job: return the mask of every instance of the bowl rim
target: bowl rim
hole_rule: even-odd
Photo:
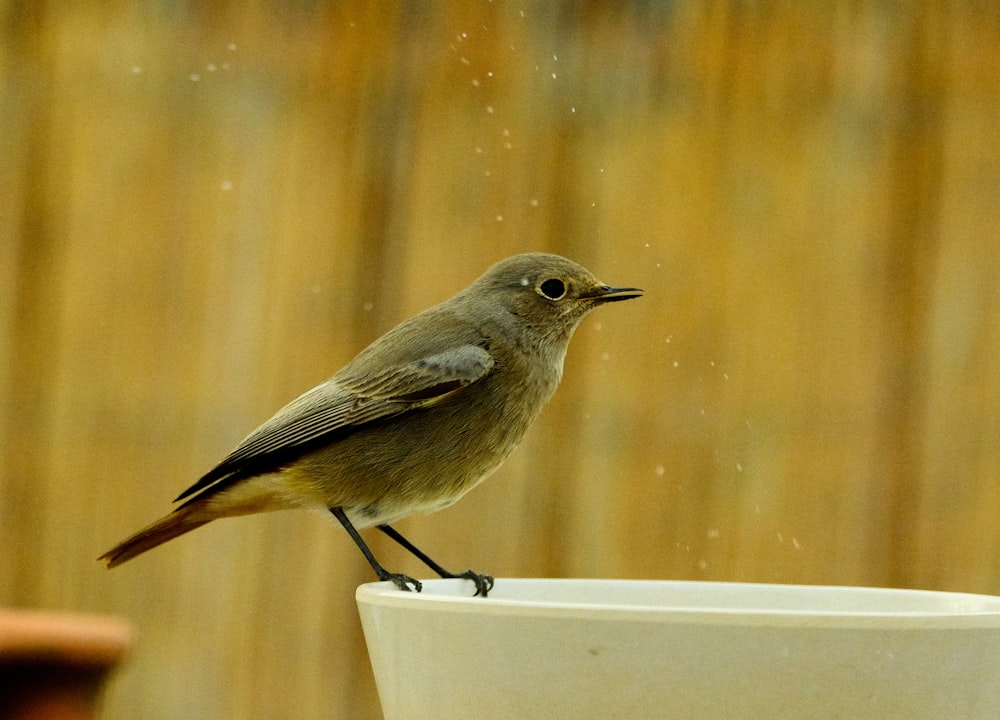
[[[635,590],[641,585],[653,586],[657,589],[699,593],[765,592],[816,597],[833,593],[848,600],[874,594],[884,599],[895,597],[908,601],[923,599],[937,604],[926,609],[892,611],[815,608],[798,609],[755,607],[710,607],[691,604],[662,605],[574,602],[470,596],[471,583],[465,580],[433,579],[423,581],[424,593],[402,592],[390,582],[374,582],[358,586],[355,597],[359,607],[383,607],[423,613],[473,613],[482,615],[587,619],[591,621],[693,623],[720,625],[743,625],[923,629],[1000,628],[1000,596],[932,590],[863,586],[786,584],[705,581],[577,578],[498,578],[497,583],[537,588],[543,584],[558,584],[563,590],[575,584],[598,585],[624,584]]]

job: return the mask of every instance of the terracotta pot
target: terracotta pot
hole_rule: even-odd
[[[109,672],[120,663],[132,641],[133,627],[124,620],[112,617],[27,610],[0,609],[0,716],[5,720],[81,720],[94,717],[102,685]]]

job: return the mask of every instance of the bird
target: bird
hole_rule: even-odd
[[[216,519],[282,509],[313,509],[332,514],[359,548],[380,581],[390,581],[401,590],[421,591],[422,583],[409,575],[386,571],[357,531],[374,526],[405,548],[441,577],[469,579],[483,598],[494,586],[494,577],[468,570],[456,574],[445,569],[392,527],[392,523],[414,513],[434,512],[450,505],[494,472],[516,447],[559,385],[569,341],[583,318],[598,306],[642,296],[640,288],[608,286],[577,262],[549,253],[524,253],[501,260],[455,296],[400,323],[372,343],[326,381],[298,396],[247,436],[231,453],[176,498],[174,510],[116,545],[98,558],[111,568]]]

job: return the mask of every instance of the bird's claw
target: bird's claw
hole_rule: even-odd
[[[476,588],[475,596],[487,597],[489,592],[493,589],[495,581],[494,577],[490,575],[477,573],[470,569],[455,575],[455,577],[460,578],[467,579],[473,582]]]
[[[445,576],[450,577],[470,580],[476,586],[476,591],[473,596],[487,597],[489,592],[494,588],[495,580],[492,575],[476,573],[470,569],[460,573]],[[380,576],[380,580],[393,582],[399,590],[421,592],[422,588],[421,581],[402,573],[391,573],[387,572]]]
[[[385,576],[380,578],[383,581],[387,580],[393,582],[399,590],[421,592],[422,588],[422,583],[418,580],[410,576],[400,573],[386,573]]]

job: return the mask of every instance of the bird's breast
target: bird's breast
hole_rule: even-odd
[[[328,507],[343,506],[355,524],[362,527],[391,522],[412,513],[434,511],[451,504],[495,471],[517,446],[558,385],[558,373],[552,370],[526,367],[524,358],[500,358],[491,374],[434,404],[411,410],[371,424],[334,443],[300,459],[288,471],[304,477],[326,499]]]

